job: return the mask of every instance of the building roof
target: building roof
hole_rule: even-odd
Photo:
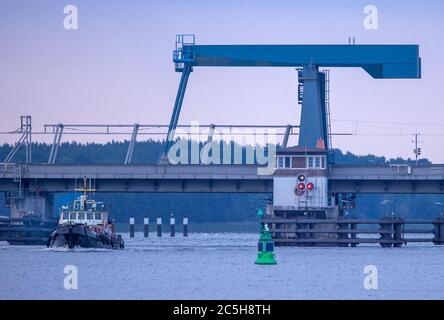
[[[289,147],[278,150],[276,152],[277,155],[290,154],[299,154],[297,155],[304,154],[326,154],[327,150],[326,149],[318,148],[314,148],[295,146],[291,146],[293,147]]]

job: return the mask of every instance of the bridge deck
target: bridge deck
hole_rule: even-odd
[[[154,165],[84,164],[58,164],[54,165],[40,164],[25,165],[3,164],[0,167],[0,191],[10,191],[16,188],[20,178],[23,184],[28,184],[31,191],[37,190],[51,192],[68,192],[74,189],[75,181],[84,177],[95,178],[97,192],[212,192],[271,193],[273,188],[272,175],[258,175],[258,166],[250,165]],[[330,188],[333,192],[379,193],[444,193],[444,165],[414,166],[410,167],[403,165],[332,165],[329,170]]]

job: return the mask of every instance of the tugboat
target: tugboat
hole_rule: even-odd
[[[124,249],[124,242],[122,237],[114,232],[114,225],[109,216],[109,212],[105,211],[105,207],[103,203],[88,198],[87,192],[93,192],[96,190],[87,186],[87,179],[84,178],[82,188],[74,189],[83,193],[73,202],[72,207],[66,206],[62,206],[56,230],[52,232],[47,242],[47,247],[52,248],[58,248],[62,247],[72,249],[76,247],[85,248]]]

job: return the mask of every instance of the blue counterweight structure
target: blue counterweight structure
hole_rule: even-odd
[[[299,136],[299,141],[298,145],[303,147],[312,148],[316,147],[319,139],[322,139],[324,145],[328,150],[331,146],[329,144],[329,129],[327,117],[326,102],[326,73],[320,72],[317,66],[313,64],[308,64],[298,71],[299,86],[298,89],[298,101],[302,106],[300,123],[305,125],[300,127]]]
[[[177,35],[176,40],[176,48],[173,54],[176,72],[182,72],[182,75],[169,127],[168,140],[165,151],[165,156],[170,146],[178,120],[190,72],[196,67],[294,67],[299,68],[299,79],[303,87],[300,97],[302,105],[299,143],[299,147],[316,147],[320,138],[324,140],[324,145],[328,150],[328,115],[325,102],[325,87],[326,83],[325,74],[318,68],[339,67],[358,67],[363,69],[372,77],[376,79],[391,79],[400,78],[413,79],[421,77],[421,64],[418,45],[274,45],[196,45],[194,35]]]

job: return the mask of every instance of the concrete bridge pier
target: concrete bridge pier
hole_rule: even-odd
[[[45,219],[49,219],[54,217],[53,195],[43,192],[38,192],[20,191],[14,190],[16,191],[7,192],[5,195],[5,200],[6,207],[10,208],[10,218],[22,218],[26,216],[34,216]]]

